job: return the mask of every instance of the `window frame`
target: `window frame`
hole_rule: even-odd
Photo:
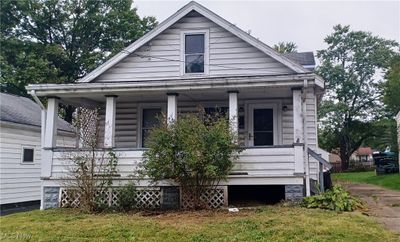
[[[138,110],[137,125],[137,129],[136,142],[137,148],[143,149],[147,149],[144,147],[143,148],[142,139],[142,133],[143,113],[143,109],[154,109],[158,108],[161,109],[161,113],[165,113],[166,109],[166,107],[164,103],[145,103],[143,104],[139,104]]]
[[[209,73],[209,29],[200,29],[196,30],[187,30],[181,31],[181,43],[180,54],[181,66],[180,70],[182,76],[201,76],[208,75]],[[199,34],[203,34],[204,36],[204,72],[200,73],[201,72],[195,73],[186,73],[185,68],[186,62],[185,43],[186,35],[197,35]]]
[[[20,163],[24,165],[34,165],[35,163],[35,147],[33,146],[21,146],[21,158]],[[33,158],[32,162],[30,161],[24,161],[24,153],[25,149],[33,150]]]

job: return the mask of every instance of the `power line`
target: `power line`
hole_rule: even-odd
[[[134,55],[138,57],[145,58],[152,58],[156,59],[161,60],[172,62],[185,63],[185,61],[181,60],[172,59],[164,57],[160,57],[148,55],[139,54],[135,53],[130,53],[130,54]],[[220,64],[216,64],[204,63],[204,65],[216,67],[227,68],[225,69],[244,70],[253,70],[255,69],[247,68],[243,68],[235,66],[232,66]],[[285,73],[270,70],[266,70],[264,71],[260,71],[260,74],[262,74],[266,72],[268,73],[277,74],[283,74]],[[126,53],[129,53],[129,52],[126,51]]]

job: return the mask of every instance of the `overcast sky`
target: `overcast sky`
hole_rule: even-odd
[[[400,42],[400,0],[394,1],[276,1],[230,1],[226,0],[204,1],[199,0],[197,2],[244,30],[251,30],[251,34],[270,46],[281,41],[291,41],[297,43],[299,51],[315,51],[326,47],[323,41],[324,37],[332,32],[332,27],[337,24],[350,25],[353,30],[358,30],[369,31],[382,37]],[[173,1],[136,0],[134,4],[138,9],[139,16],[155,16],[160,23],[190,1]]]

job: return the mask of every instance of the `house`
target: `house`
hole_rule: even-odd
[[[0,198],[1,214],[18,208],[31,207],[38,207],[41,199],[41,165],[42,161],[41,150],[41,108],[34,102],[27,98],[4,93],[0,93],[0,187]],[[70,124],[58,118],[58,135],[57,144],[61,146],[72,146],[76,143]]]
[[[373,152],[371,147],[360,147],[351,155],[350,159],[355,161],[362,162],[373,162],[373,158],[372,156]]]
[[[330,165],[315,152],[317,145],[317,105],[324,91],[324,80],[313,72],[314,62],[312,53],[283,55],[196,2],[190,2],[151,31],[74,84],[37,84],[26,86],[32,96],[48,97],[44,151],[46,155],[42,165],[43,196],[55,198],[44,200],[43,208],[58,206],[58,194],[62,194],[62,179],[67,161],[62,158],[66,150],[55,146],[55,117],[60,103],[89,107],[96,107],[102,109],[102,132],[104,136],[103,148],[115,150],[119,158],[118,170],[120,177],[114,181],[118,185],[130,179],[134,169],[141,161],[149,124],[158,113],[165,112],[170,121],[179,118],[179,114],[197,111],[197,106],[227,108],[233,131],[238,133],[244,149],[227,182],[220,184],[229,197],[242,197],[241,192],[252,189],[260,194],[268,194],[271,187],[281,199],[297,200],[310,195],[311,187],[320,181],[323,165]],[[166,181],[157,188],[165,195],[174,185]],[[147,187],[151,183],[143,179],[138,186]]]

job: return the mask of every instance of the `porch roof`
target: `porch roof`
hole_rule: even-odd
[[[202,77],[194,78],[169,79],[153,81],[144,81],[105,83],[85,83],[63,84],[31,84],[27,86],[27,90],[34,93],[38,96],[82,96],[82,94],[113,94],[122,93],[167,91],[171,92],[176,91],[195,90],[218,89],[232,89],[243,88],[266,87],[302,87],[306,79],[309,85],[314,85],[324,90],[324,82],[322,78],[312,72],[308,74],[274,75],[242,76],[228,77],[212,77],[206,78]]]

